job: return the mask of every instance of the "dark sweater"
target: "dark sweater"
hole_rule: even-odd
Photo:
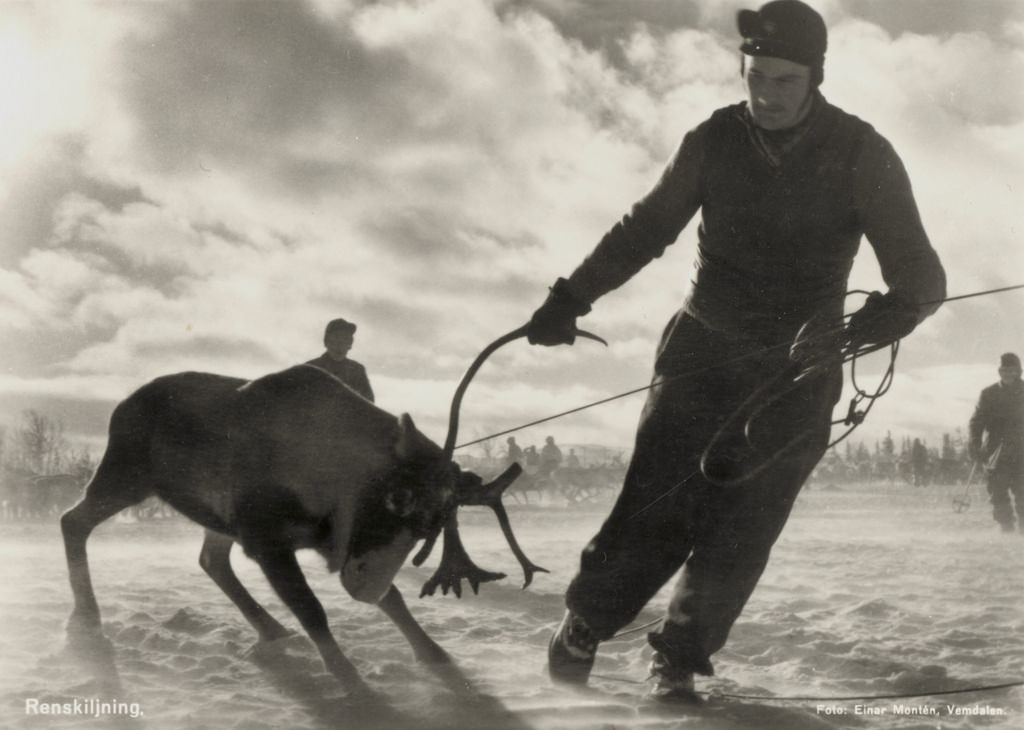
[[[357,362],[349,359],[335,360],[326,351],[323,355],[306,363],[322,369],[332,374],[357,393],[373,403],[374,395],[368,379],[364,366]]]
[[[972,448],[978,453],[987,457],[999,447],[1003,447],[998,462],[1020,464],[1024,450],[1024,382],[1018,380],[1006,386],[1000,382],[983,389],[969,424],[969,435]],[[987,437],[983,446],[982,439],[987,433]]]
[[[921,304],[920,319],[932,314],[945,294],[945,273],[921,223],[906,171],[891,145],[868,124],[830,104],[818,95],[801,133],[779,145],[754,127],[743,103],[720,109],[687,135],[653,190],[613,227],[569,279],[569,288],[588,303],[622,284],[671,244],[698,210],[702,211],[692,285],[683,309],[711,328],[790,338],[808,317],[823,310],[841,316],[848,276],[863,234],[875,251],[886,284],[910,302]]]

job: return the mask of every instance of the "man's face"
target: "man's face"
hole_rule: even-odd
[[[749,108],[755,123],[761,128],[769,131],[782,130],[794,126],[803,119],[810,105],[811,69],[807,66],[783,59],[766,56],[744,56],[744,79],[748,94]]]
[[[330,355],[336,359],[342,359],[346,357],[353,344],[354,340],[353,334],[342,330],[334,330],[325,337],[325,345]]]
[[[1007,367],[1000,367],[998,370],[1001,382],[1006,385],[1009,385],[1021,378],[1022,372],[1021,368],[1012,366]]]

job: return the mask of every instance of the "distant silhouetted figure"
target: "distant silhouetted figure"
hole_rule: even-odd
[[[982,390],[978,403],[969,423],[969,454],[974,461],[985,466],[988,473],[987,485],[995,521],[1008,533],[1016,527],[1024,533],[1024,384],[1020,359],[1015,353],[1005,353],[1001,357],[999,370],[1000,381]]]
[[[523,451],[520,446],[516,443],[515,437],[509,436],[507,439],[507,447],[506,464],[509,465],[523,461]]]
[[[347,357],[348,353],[353,346],[356,325],[341,318],[330,321],[325,328],[324,341],[326,352],[319,357],[306,363],[320,368],[335,376],[357,393],[370,401],[374,401],[374,395],[363,365]]]
[[[563,458],[561,450],[556,445],[552,436],[547,436],[545,440],[545,444],[540,453],[540,473],[548,477],[556,469],[560,466]]]
[[[928,479],[928,453],[926,448],[923,443],[919,438],[915,438],[912,444],[911,451],[911,461],[913,480],[914,486],[926,486]]]

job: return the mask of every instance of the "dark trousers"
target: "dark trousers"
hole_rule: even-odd
[[[709,330],[682,312],[668,324],[660,345],[655,370],[656,385],[650,390],[639,423],[633,456],[619,497],[609,517],[582,553],[580,569],[567,591],[566,606],[584,618],[600,639],[607,639],[630,621],[679,569],[684,566],[662,629],[650,635],[650,641],[677,670],[712,674],[710,656],[724,645],[729,631],[755,587],[802,484],[824,452],[829,437],[831,412],[843,386],[840,369],[809,380],[777,399],[755,397],[763,408],[750,425],[752,447],[743,435],[743,417],[720,438],[714,438],[729,418],[761,387],[785,372],[779,383],[793,383],[787,347],[768,349],[752,339]],[[701,455],[711,445],[709,460],[719,481],[731,479],[770,462],[769,466],[737,486],[723,486],[707,480],[700,469]],[[782,458],[772,458],[790,443]]]
[[[1006,529],[1013,529],[1015,522],[1015,511],[1017,524],[1024,530],[1024,459],[1018,454],[1005,459],[1001,456],[995,468],[988,478],[987,486],[994,519]]]

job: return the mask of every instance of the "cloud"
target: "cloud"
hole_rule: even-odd
[[[178,369],[205,369],[250,377],[319,355],[323,323],[338,315],[360,323],[354,356],[366,364],[382,406],[409,411],[433,435],[443,430],[450,396],[469,362],[489,341],[523,323],[557,276],[567,276],[609,226],[652,185],[685,131],[718,107],[741,98],[733,24],[736,4],[723,2],[568,3],[443,0],[379,3],[324,0],[310,3],[210,2],[111,5],[80,2],[63,14],[34,5],[0,9],[0,51],[71,100],[58,111],[45,87],[8,80],[0,89],[22,114],[0,158],[0,330],[6,343],[0,391],[13,404],[51,389],[108,404],[151,377]],[[825,91],[830,100],[868,119],[895,144],[911,173],[926,225],[950,272],[950,292],[962,293],[1010,283],[1022,268],[1016,216],[1023,170],[1020,19],[1004,3],[971,25],[924,28],[909,15],[869,1],[819,3],[832,28]],[[695,225],[663,257],[603,300],[581,324],[609,338],[610,349],[587,342],[567,350],[510,345],[488,362],[468,394],[463,428],[468,435],[507,428],[646,385],[657,340],[687,286]],[[962,399],[985,383],[952,373],[987,372],[994,353],[1019,347],[1018,300],[1009,295],[946,306],[904,345],[897,368],[914,386],[894,390],[870,421],[905,429],[954,428],[961,412],[921,417],[919,397],[949,387]],[[568,441],[630,445],[642,393],[526,432],[539,443],[548,430]],[[853,284],[881,286],[867,246]]]

